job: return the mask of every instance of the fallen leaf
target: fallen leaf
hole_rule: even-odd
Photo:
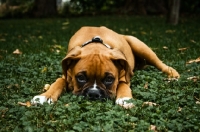
[[[145,89],[148,89],[148,82],[146,82],[144,86]]]
[[[178,109],[178,112],[181,112],[182,110],[182,108],[180,106]]]
[[[39,39],[43,39],[43,36],[38,36]]]
[[[137,33],[136,31],[132,31],[131,34],[133,34],[133,35]]]
[[[68,20],[67,22],[62,23],[62,25],[68,25],[69,24]]]
[[[166,30],[165,33],[174,33],[176,31],[174,30]]]
[[[19,84],[11,84],[6,87],[8,88],[13,88],[11,87],[20,88]]]
[[[46,91],[49,90],[49,89],[51,85],[49,84],[45,84],[44,88],[42,88]]]
[[[17,54],[18,55],[22,54],[22,53],[19,49],[15,49],[17,50],[13,51],[13,54]]]
[[[29,101],[27,101],[26,104],[27,107],[30,107],[31,106],[31,102]]]
[[[47,72],[48,68],[46,67],[44,67],[41,71],[41,73],[43,73]]]
[[[60,53],[60,50],[56,50],[57,53]]]
[[[62,46],[60,45],[53,45],[53,48],[58,49],[62,49]]]
[[[189,80],[193,80],[195,82],[200,79],[198,76],[195,76],[191,77],[186,78]]]
[[[0,39],[0,41],[5,42],[7,40],[5,39]]]
[[[146,35],[147,33],[143,31],[141,31],[142,36],[143,35]]]
[[[70,106],[68,105],[70,104],[65,104],[66,107]]]
[[[155,125],[150,125],[150,128],[149,129],[154,132],[157,132],[156,127]]]
[[[1,112],[1,117],[4,118],[6,113],[9,109],[8,108],[4,108],[6,109],[2,109],[0,112]]]
[[[22,40],[26,43],[30,42],[29,41],[25,39],[26,40]]]
[[[186,61],[186,64],[190,64],[195,62],[198,63],[200,62],[200,57],[196,58],[198,59],[188,61],[187,63]]]
[[[191,41],[190,42],[195,43],[197,42],[193,40],[189,40]]]
[[[200,105],[200,101],[196,101],[196,104]]]
[[[63,30],[67,29],[68,27],[67,26],[63,26],[62,29]]]
[[[168,47],[164,46],[163,45],[163,49],[168,49]]]
[[[152,102],[144,102],[142,106],[148,105],[151,106],[157,106],[157,104]]]
[[[7,53],[7,50],[0,49],[0,53]]]
[[[189,48],[179,48],[178,51],[184,51],[188,49]]]
[[[19,102],[18,103],[19,105],[24,106],[30,107],[31,105],[30,101],[25,102],[27,103]]]

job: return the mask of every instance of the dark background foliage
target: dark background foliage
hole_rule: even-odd
[[[61,16],[73,16],[88,15],[117,14],[124,14],[131,15],[129,14],[140,15],[165,15],[169,13],[170,7],[170,2],[174,1],[172,0],[158,0],[160,1],[154,0],[100,0],[96,1],[90,0],[73,0],[62,3],[62,7],[61,9],[61,4],[62,0],[1,0],[0,13],[4,12],[3,13],[2,17],[48,17],[60,15]],[[180,1],[180,14],[183,15],[199,15],[200,11],[200,1],[194,0],[184,0]],[[4,7],[5,5],[6,3],[6,7]],[[14,7],[14,9],[11,8]]]

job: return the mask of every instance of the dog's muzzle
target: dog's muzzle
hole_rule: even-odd
[[[83,96],[89,99],[90,100],[103,100],[108,98],[105,93],[104,91],[99,88],[88,88],[83,91]]]

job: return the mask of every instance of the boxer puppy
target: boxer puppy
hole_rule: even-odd
[[[70,40],[66,57],[62,61],[63,77],[58,79],[51,85],[49,90],[42,94],[34,97],[32,101],[33,103],[37,103],[37,98],[39,98],[39,103],[43,104],[45,102],[55,102],[59,97],[64,90],[71,91],[76,95],[81,95],[92,100],[116,99],[116,103],[126,108],[132,107],[134,105],[131,103],[126,103],[126,100],[132,99],[132,93],[130,87],[130,80],[133,75],[133,71],[136,69],[142,69],[146,65],[152,65],[164,73],[168,75],[169,78],[180,78],[179,73],[174,69],[164,64],[148,46],[136,38],[132,36],[122,35],[115,32],[105,27],[83,27],[75,33]]]

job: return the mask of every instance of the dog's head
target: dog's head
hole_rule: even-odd
[[[95,44],[91,45],[88,45],[87,48],[82,48],[78,46],[69,51],[66,57],[63,59],[62,64],[63,72],[67,80],[68,86],[72,89],[74,94],[78,95],[82,95],[92,100],[102,100],[107,98],[111,98],[115,97],[117,88],[119,81],[123,81],[127,83],[129,83],[132,72],[130,67],[124,55],[120,50],[116,49],[109,49],[104,46],[100,44]]]

